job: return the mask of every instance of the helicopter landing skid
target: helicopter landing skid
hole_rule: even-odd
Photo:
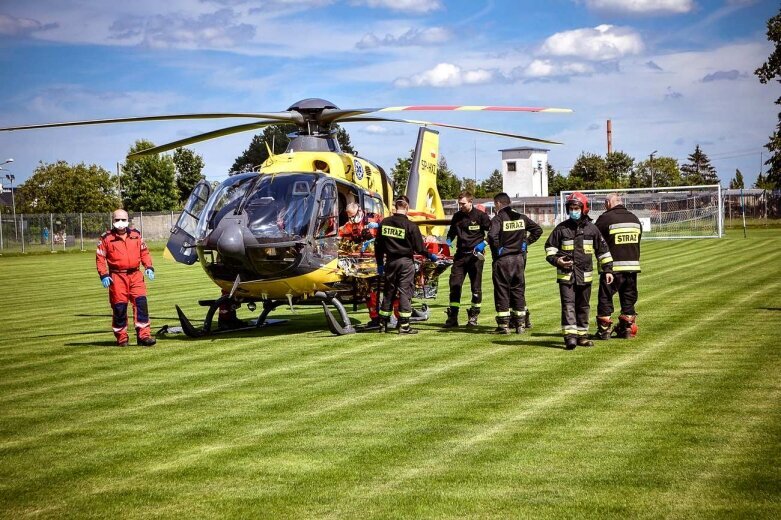
[[[268,320],[267,317],[271,312],[284,302],[274,301],[263,301],[263,310],[258,318],[249,322],[244,326],[225,328],[218,328],[212,331],[212,325],[214,314],[219,310],[220,306],[231,301],[229,295],[224,295],[216,300],[199,302],[203,305],[208,305],[209,307],[201,329],[197,329],[186,316],[179,306],[175,305],[181,326],[181,330],[189,337],[198,338],[218,333],[231,332],[258,329],[264,326],[272,325],[286,322],[288,320]]]
[[[334,334],[339,336],[343,335],[354,334],[356,330],[349,318],[346,310],[341,302],[336,296],[330,295],[323,292],[319,292],[314,295],[321,303],[329,330]],[[339,315],[339,319],[336,318],[328,307],[329,304],[336,308]]]

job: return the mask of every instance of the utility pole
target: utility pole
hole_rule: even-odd
[[[654,157],[658,150],[654,150],[650,155],[649,153],[649,166],[651,174],[651,187],[654,188],[655,186],[655,175],[654,162]]]
[[[612,120],[608,119],[607,122],[607,154],[611,154],[612,152]]]

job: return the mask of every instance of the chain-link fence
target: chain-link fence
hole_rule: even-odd
[[[113,225],[111,213],[53,213],[49,214],[18,214],[14,215],[0,214],[0,253],[22,253],[67,250],[86,250],[93,249],[98,238]],[[146,240],[167,240],[178,213],[173,212],[130,213],[130,226],[140,230]]]

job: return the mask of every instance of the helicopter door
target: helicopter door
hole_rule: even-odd
[[[211,192],[211,186],[206,180],[202,180],[195,187],[191,193],[175,225],[172,229],[166,248],[177,262],[190,265],[197,261],[197,253],[195,247],[195,235],[199,220]]]

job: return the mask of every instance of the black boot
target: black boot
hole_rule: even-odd
[[[593,341],[592,341],[588,338],[589,337],[584,335],[582,336],[578,336],[577,341],[577,345],[583,347],[593,347],[594,345]]]
[[[532,324],[530,316],[530,310],[527,308],[525,308],[524,328],[526,329],[530,329],[532,328]]]
[[[377,329],[378,333],[384,333],[388,332],[388,327],[389,319],[388,317],[380,316],[379,319],[379,325]]]
[[[419,332],[416,330],[411,328],[409,318],[400,318],[399,323],[399,334],[416,334]]]
[[[619,316],[619,321],[614,330],[616,337],[622,339],[632,339],[637,334],[636,315],[622,315]]]
[[[480,313],[480,309],[473,307],[467,310],[468,318],[467,327],[478,327],[478,317]]]
[[[152,337],[140,338],[140,336],[137,340],[137,344],[140,346],[147,347],[154,346],[156,343],[156,339]]]
[[[565,349],[567,350],[571,350],[575,349],[578,343],[577,338],[576,336],[572,335],[568,335],[564,337]]]
[[[446,328],[453,328],[458,327],[458,318],[459,308],[451,306],[445,311],[448,317],[443,327]]]
[[[509,326],[510,316],[496,316],[497,327],[494,331],[494,333],[499,334],[510,334]]]
[[[510,317],[509,326],[510,330],[516,332],[514,333],[520,334],[524,333],[524,317],[520,315],[514,314]]]
[[[609,316],[607,317],[599,317],[599,315],[596,319],[597,328],[596,339],[603,340],[609,340],[611,333],[611,327],[613,323]]]

